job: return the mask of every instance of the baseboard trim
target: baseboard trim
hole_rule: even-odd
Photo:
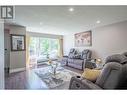
[[[23,71],[27,69],[25,67],[23,68],[12,69],[11,68],[10,73],[13,73]]]

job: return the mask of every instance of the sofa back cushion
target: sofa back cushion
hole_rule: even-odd
[[[71,49],[70,50],[68,57],[69,58],[74,58],[74,54],[75,55],[77,51],[73,48]]]
[[[127,57],[127,52],[124,52],[123,55]]]
[[[117,62],[123,64],[125,64],[127,61],[127,57],[123,55],[117,54],[113,54],[115,55],[108,56],[106,59],[105,63],[113,62]]]
[[[76,50],[73,48],[69,50],[71,51],[68,53],[72,53]]]
[[[85,51],[84,49],[81,53],[81,54],[80,58],[83,59],[87,59],[91,58],[91,51],[87,49]]]

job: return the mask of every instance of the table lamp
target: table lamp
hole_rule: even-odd
[[[102,62],[103,61],[99,58],[97,59],[96,60],[96,64],[101,64]]]

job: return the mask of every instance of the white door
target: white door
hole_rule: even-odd
[[[4,30],[4,46],[5,52],[4,50],[5,60],[5,74],[8,73],[9,73],[10,61],[10,37],[9,30]]]

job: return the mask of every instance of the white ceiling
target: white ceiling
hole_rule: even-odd
[[[16,6],[15,9],[15,18],[14,20],[6,21],[6,23],[17,23],[15,24],[26,26],[27,30],[27,31],[36,32],[46,33],[53,34],[64,35],[70,33],[80,32],[95,28],[101,26],[118,22],[122,21],[127,20],[127,6]],[[71,12],[67,10],[71,7],[75,8],[73,12]],[[97,25],[96,21],[99,20],[102,22],[98,24]]]

